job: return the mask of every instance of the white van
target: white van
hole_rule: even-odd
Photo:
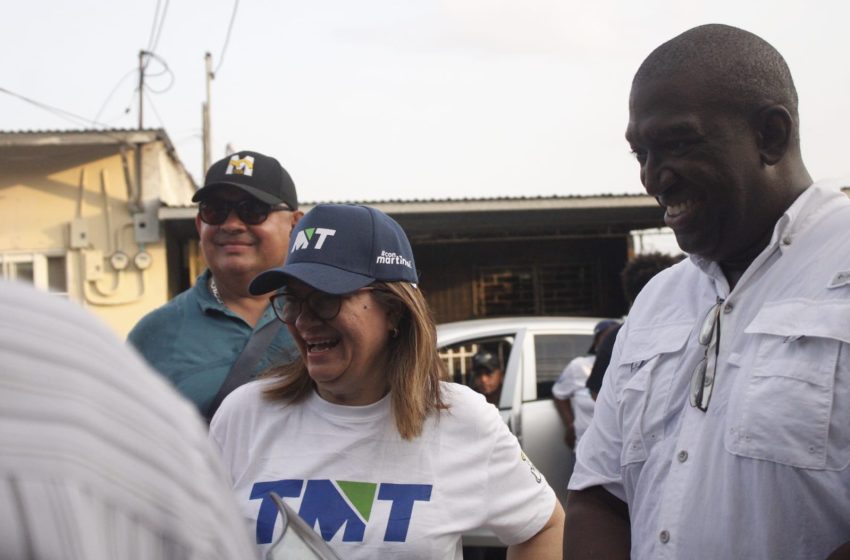
[[[551,389],[564,367],[575,357],[587,354],[592,342],[594,327],[602,318],[556,317],[513,317],[474,320],[442,324],[437,326],[438,344],[441,357],[445,360],[454,381],[473,386],[471,359],[481,348],[497,354],[504,367],[504,380],[498,404],[502,417],[519,440],[525,453],[544,475],[564,505],[567,485],[573,466],[573,456],[564,443],[564,427],[552,400]],[[472,546],[496,546],[500,545],[493,535],[475,533],[464,537],[464,544]]]

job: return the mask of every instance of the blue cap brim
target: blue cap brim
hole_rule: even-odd
[[[326,264],[305,262],[301,263],[291,263],[281,267],[265,271],[253,279],[249,286],[249,292],[253,295],[261,295],[278,289],[288,284],[291,279],[296,279],[320,291],[331,294],[339,295],[351,293],[374,282],[374,278],[364,275],[348,271]]]

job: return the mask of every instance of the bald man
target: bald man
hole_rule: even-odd
[[[626,137],[640,166],[640,178],[646,190],[665,210],[665,220],[689,258],[656,275],[641,292],[618,336],[606,381],[597,400],[594,420],[579,448],[566,511],[565,558],[823,559],[845,557],[850,531],[850,222],[850,202],[836,184],[813,183],[801,157],[796,89],[785,61],[771,45],[749,32],[723,25],[705,25],[690,30],[661,45],[643,62],[632,81]]]

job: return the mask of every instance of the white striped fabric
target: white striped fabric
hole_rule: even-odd
[[[39,292],[28,286],[0,281],[0,559],[118,560],[123,559],[232,559],[255,558],[256,550],[208,441],[204,425],[194,409],[109,330],[77,305]]]

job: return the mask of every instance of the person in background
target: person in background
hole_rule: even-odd
[[[260,274],[249,286],[254,295],[278,290],[271,296],[272,306],[295,340],[301,356],[293,362],[275,367],[263,378],[239,387],[225,399],[210,425],[210,440],[219,449],[244,515],[255,528],[257,542],[264,553],[276,532],[271,493],[276,493],[325,539],[340,557],[349,560],[383,558],[462,558],[461,535],[476,528],[491,528],[517,558],[560,559],[563,510],[552,489],[527,458],[496,409],[469,387],[445,381],[447,370],[436,349],[436,329],[418,282],[413,253],[404,231],[394,220],[376,209],[362,206],[321,204],[309,211],[294,230],[286,265]]]
[[[638,294],[641,290],[655,274],[682,260],[682,255],[674,256],[657,252],[652,252],[639,255],[630,260],[621,272],[621,281],[623,293],[628,307],[631,308]],[[595,401],[601,388],[605,372],[608,367],[616,338],[623,323],[619,322],[603,334],[596,347],[595,359],[592,364],[590,373],[586,380],[586,386],[590,392],[591,398]]]
[[[659,273],[642,289],[617,337],[612,360],[595,407],[594,418],[579,447],[566,510],[565,558],[738,558],[783,560],[847,558],[850,553],[850,214],[850,201],[838,181],[813,183],[802,159],[797,94],[787,64],[773,47],[755,34],[730,26],[713,24],[693,28],[659,46],[643,62],[632,81],[626,137],[637,159],[644,188],[665,210],[665,221],[689,258]]]
[[[494,353],[484,349],[481,349],[473,356],[472,361],[473,385],[474,389],[484,395],[488,402],[498,407],[504,378],[504,373],[503,368],[499,359]]]
[[[170,380],[181,393],[192,401],[209,421],[225,394],[272,364],[293,358],[297,352],[289,334],[276,320],[267,298],[250,294],[247,286],[257,274],[284,261],[291,231],[303,214],[298,209],[297,193],[291,177],[276,159],[253,151],[242,151],[214,163],[206,174],[204,186],[195,193],[193,201],[199,203],[196,225],[200,240],[200,247],[208,267],[198,278],[194,286],[142,318],[129,334],[128,339],[157,371]]]
[[[0,556],[5,559],[39,559],[91,560],[137,559],[188,560],[200,558],[226,560],[255,558],[255,550],[227,485],[219,460],[207,439],[206,426],[192,406],[101,323],[77,305],[22,284],[0,281],[0,508]]]
[[[586,384],[595,360],[597,348],[601,340],[610,330],[619,326],[619,322],[614,320],[604,320],[597,323],[594,327],[592,342],[587,355],[576,357],[569,362],[559,376],[552,388],[553,402],[564,424],[565,429],[564,442],[573,451],[578,442],[592,420],[594,403]]]

